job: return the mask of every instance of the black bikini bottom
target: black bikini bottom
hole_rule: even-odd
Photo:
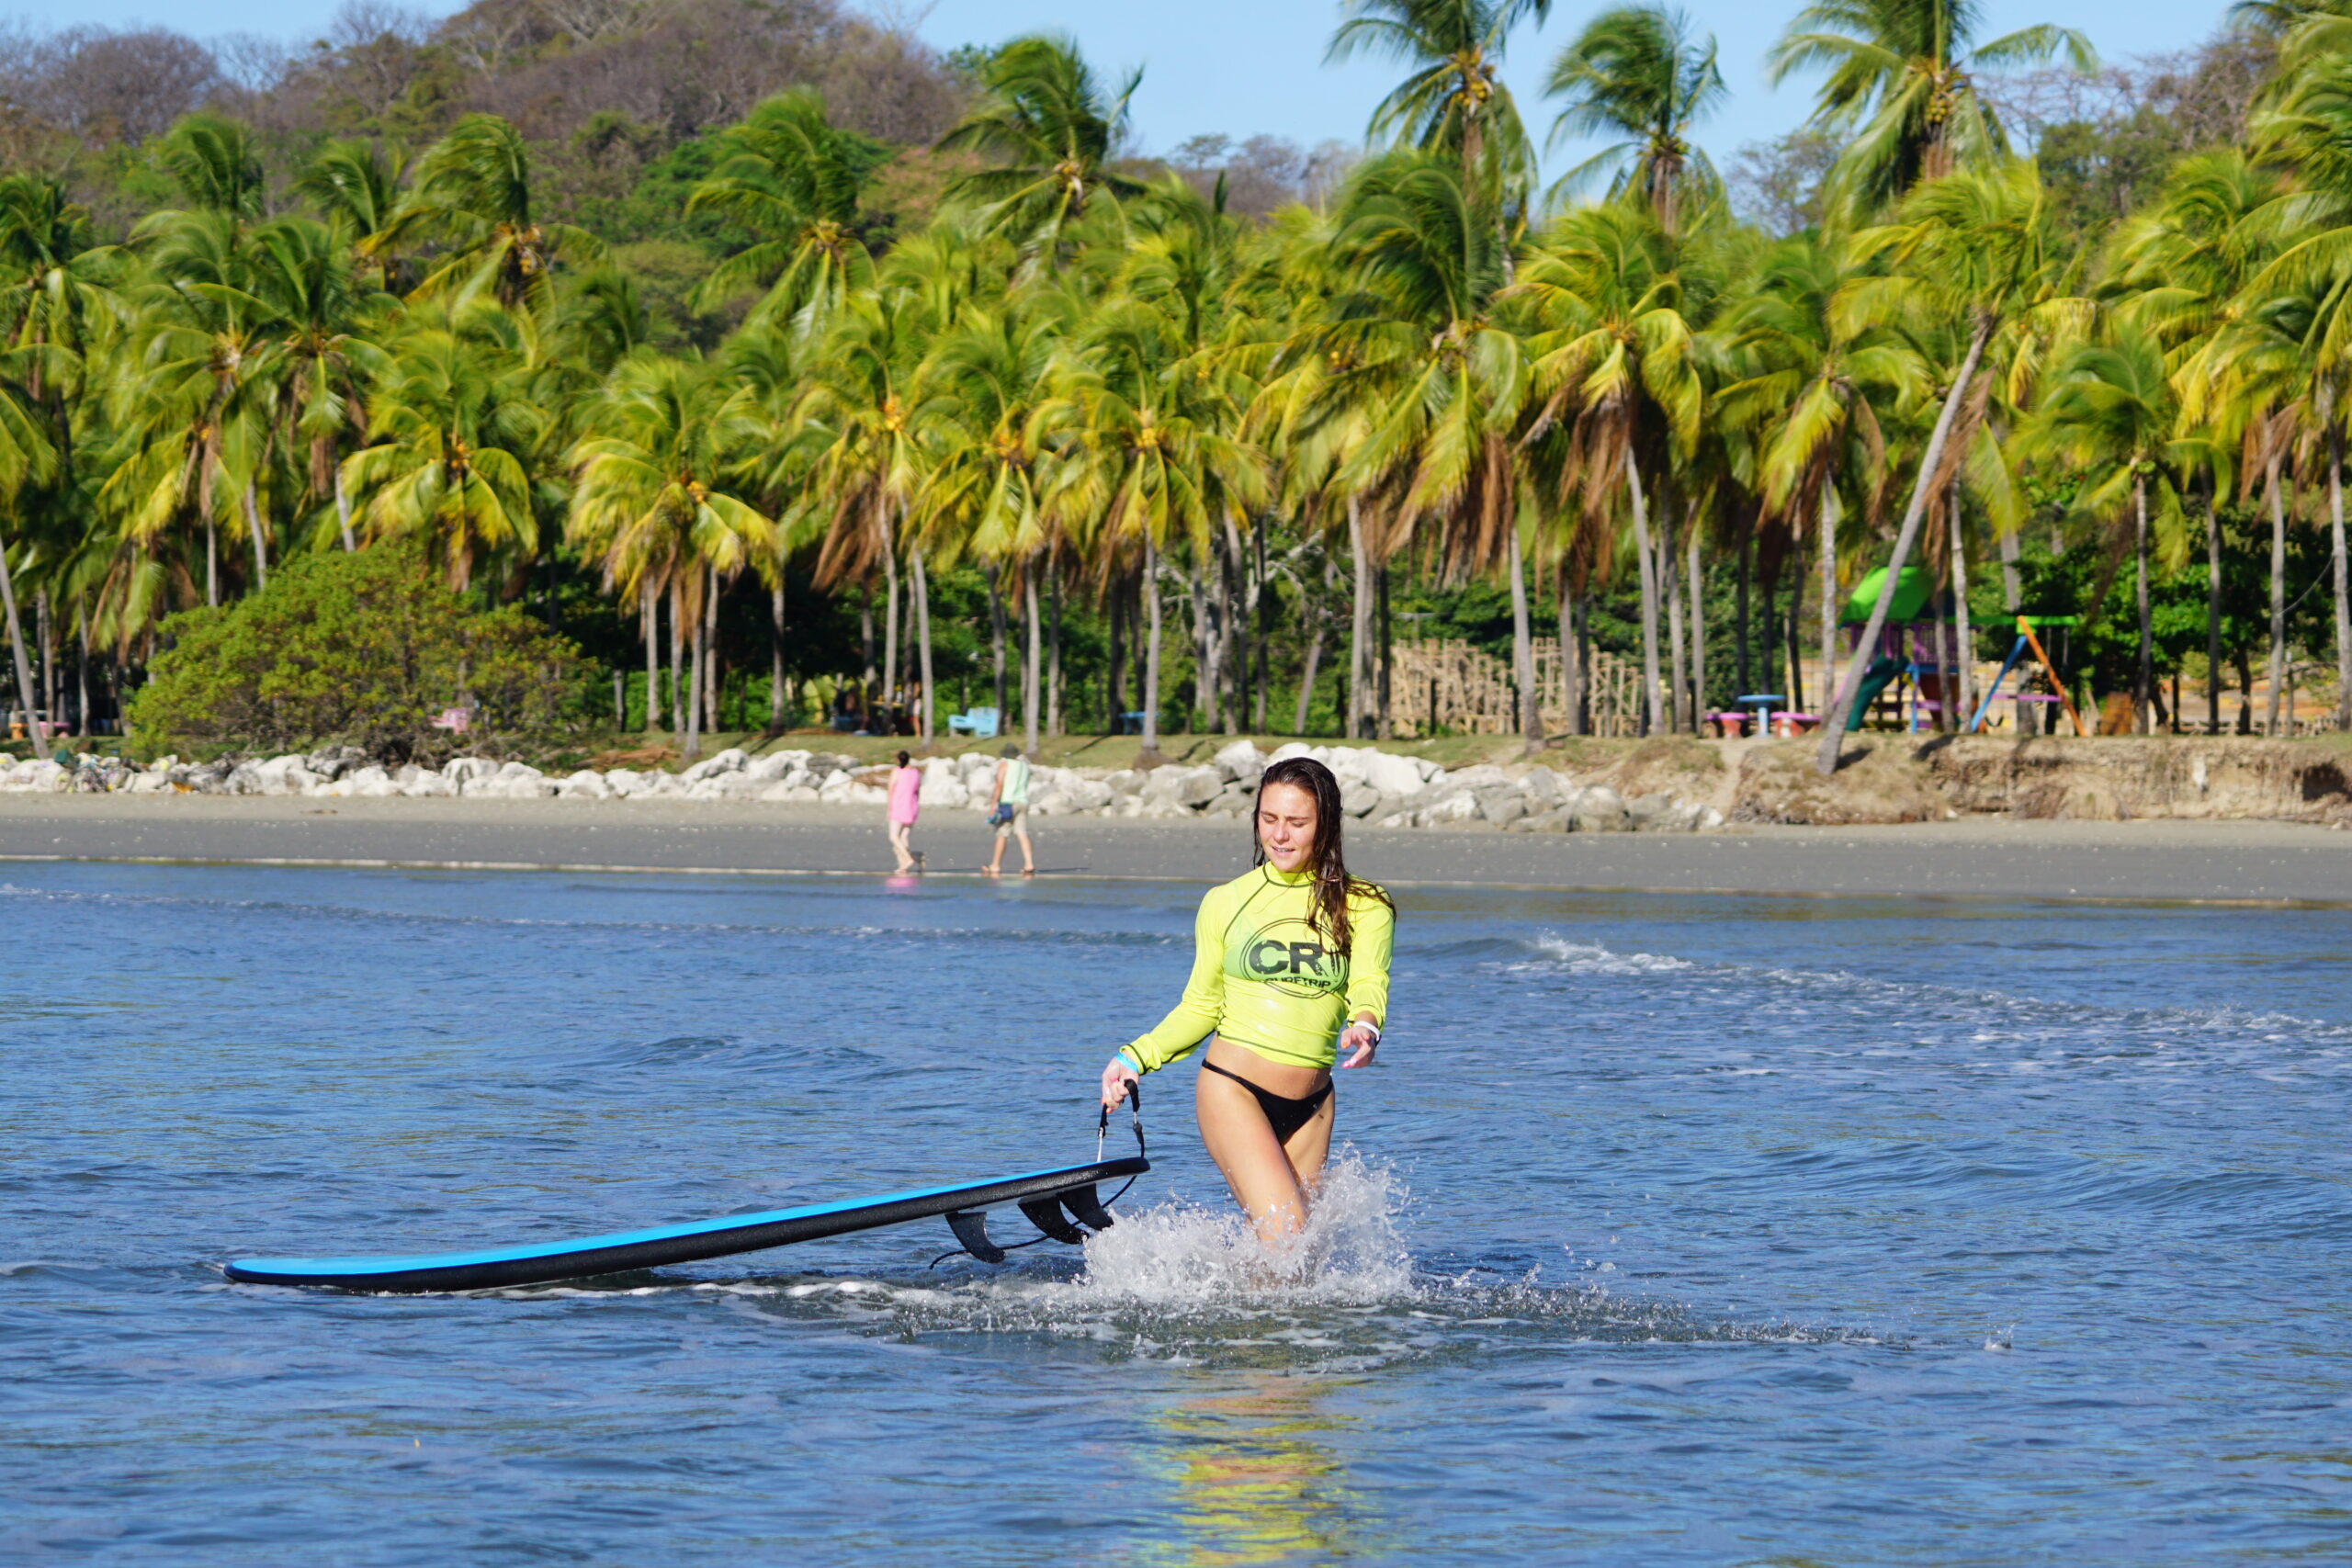
[[[1300,1098],[1282,1097],[1204,1058],[1201,1065],[1204,1071],[1216,1073],[1243,1086],[1256,1099],[1278,1141],[1284,1143],[1316,1116],[1333,1092],[1333,1085],[1328,1081],[1311,1095]]]

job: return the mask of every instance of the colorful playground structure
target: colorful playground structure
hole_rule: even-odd
[[[1937,589],[1925,569],[1907,564],[1897,576],[1893,603],[1847,720],[1848,730],[1859,730],[1872,712],[1892,706],[1886,716],[1905,732],[1917,733],[1961,719],[1961,660],[1973,660],[1973,649],[1962,647],[1955,600],[1950,588]],[[1964,733],[1981,732],[1996,701],[2007,700],[2015,705],[2015,728],[2021,735],[2054,730],[2045,709],[2060,706],[2077,735],[2089,734],[2037,631],[2075,627],[2078,617],[2018,615],[2016,641],[1973,714],[1965,715]],[[1850,651],[1860,646],[1861,634],[1885,585],[1886,571],[1881,567],[1865,575],[1849,596],[1839,620]],[[2013,672],[2018,677],[2013,689],[2002,690]],[[2029,652],[2034,662],[2020,671]]]

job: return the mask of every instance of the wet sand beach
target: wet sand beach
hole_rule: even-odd
[[[1527,835],[1473,829],[1350,830],[1351,860],[1366,874],[1395,884],[1604,890],[2352,905],[2352,832],[2265,821],[2067,822],[1973,818],[1936,823],[1860,828],[1751,827],[1707,834]],[[421,799],[40,795],[0,796],[0,878],[10,862],[94,861],[828,875],[884,874],[891,863],[878,808],[712,802]],[[1247,864],[1246,831],[1235,823],[1133,820],[1084,816],[1035,820],[1040,871],[1046,875],[1199,882]],[[933,875],[978,875],[992,840],[974,811],[927,812],[916,833]]]

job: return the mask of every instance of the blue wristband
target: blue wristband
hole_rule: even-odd
[[[1122,1045],[1115,1054],[1117,1058],[1127,1065],[1140,1077],[1146,1070],[1141,1062],[1131,1055],[1131,1047]]]

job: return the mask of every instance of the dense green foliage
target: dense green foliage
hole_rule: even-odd
[[[608,672],[582,699],[611,724],[663,730],[808,722],[853,685],[878,699],[1005,706],[1030,733],[1057,723],[1383,729],[1394,640],[1455,636],[1510,660],[1527,703],[1539,636],[1638,661],[1644,726],[1690,728],[1744,687],[1796,685],[1789,649],[1821,659],[1820,603],[1890,560],[1971,580],[1979,654],[1999,657],[2012,608],[2079,615],[2065,678],[2132,694],[2143,724],[2181,670],[2352,696],[2342,550],[2335,510],[2352,263],[2352,51],[2329,12],[2276,8],[2173,71],[2093,76],[2084,39],[2043,26],[1985,40],[1965,0],[1822,0],[1793,17],[1774,67],[1828,71],[1806,133],[1719,176],[1697,140],[1723,86],[1712,39],[1653,5],[1588,18],[1548,73],[1561,127],[1607,144],[1584,182],[1546,195],[1499,62],[1549,12],[1541,0],[1348,0],[1332,47],[1392,62],[1399,83],[1372,113],[1378,147],[1349,168],[1201,138],[1166,164],[1127,155],[1126,96],[1060,39],[1033,37],[943,60],[817,0],[503,12],[487,1],[424,33],[353,31],[240,87],[147,35],[59,35],[7,90],[22,112],[0,144],[0,527],[38,657],[11,671],[22,706],[74,706],[58,674],[69,641],[124,689],[147,678],[205,724],[321,725],[193,696],[156,638],[202,639],[175,612],[261,599],[316,558],[391,550],[566,636]],[[93,58],[141,39],[150,82],[188,65],[180,101],[90,89]],[[2203,518],[2220,506],[2223,592],[2204,602]],[[2051,113],[2032,85],[2098,83],[2094,104]],[[1992,562],[2024,542],[2022,605]]]
[[[353,745],[385,761],[435,764],[458,751],[493,755],[540,750],[571,731],[580,717],[583,670],[575,649],[514,606],[482,612],[440,583],[413,552],[389,548],[307,558],[275,574],[269,586],[228,606],[175,613],[161,627],[165,644],[128,715],[141,750],[149,755],[244,748],[277,753],[333,742]],[[470,728],[463,734],[432,722],[451,708],[469,709]]]

